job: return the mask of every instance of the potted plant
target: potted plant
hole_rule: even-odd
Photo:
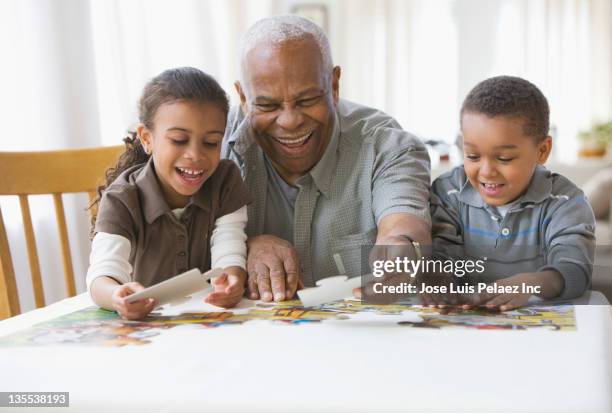
[[[579,157],[602,157],[606,154],[608,145],[612,140],[612,122],[595,124],[589,131],[580,132],[578,138],[580,142],[579,151]]]

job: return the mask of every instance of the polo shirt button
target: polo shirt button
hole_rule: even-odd
[[[182,251],[178,253],[179,256],[184,257],[186,255],[185,251]]]
[[[503,228],[501,232],[502,235],[506,236],[510,234],[510,230],[507,228]]]

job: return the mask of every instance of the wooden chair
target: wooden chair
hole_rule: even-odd
[[[61,247],[67,295],[72,296],[76,295],[73,269],[62,197],[62,193],[88,193],[91,202],[95,196],[95,189],[104,177],[105,170],[114,164],[124,148],[123,146],[40,152],[0,152],[0,195],[17,195],[19,199],[22,215],[36,308],[45,306],[44,294],[36,245],[28,199],[28,195],[43,194],[51,194],[53,197]],[[0,320],[21,313],[14,271],[6,230],[0,208]]]

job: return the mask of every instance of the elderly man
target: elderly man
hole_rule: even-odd
[[[337,257],[341,258],[347,273],[352,276],[361,274],[364,248],[370,245],[404,245],[418,249],[417,243],[430,243],[429,190],[429,159],[426,149],[418,139],[403,131],[395,120],[382,112],[340,99],[339,95],[340,67],[333,66],[328,40],[320,28],[308,20],[295,16],[280,16],[260,20],[251,27],[243,39],[241,58],[241,79],[235,83],[241,106],[230,111],[222,155],[238,163],[254,201],[248,207],[248,294],[250,298],[279,301],[293,297],[299,285],[312,286],[319,279],[338,274]]]

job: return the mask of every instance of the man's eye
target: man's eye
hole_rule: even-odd
[[[171,139],[172,143],[175,145],[183,145],[187,143],[189,141],[187,140],[175,139]]]
[[[498,157],[498,160],[502,162],[509,162],[513,160],[514,159],[516,158],[508,158],[502,157]]]
[[[278,105],[274,104],[255,104],[256,108],[261,111],[266,112],[270,112],[276,110],[278,107]]]
[[[206,142],[204,143],[207,147],[216,148],[219,146],[219,142]]]
[[[312,106],[317,103],[320,98],[320,96],[315,96],[317,97],[306,98],[308,99],[303,99],[298,101],[298,105],[304,107]]]
[[[466,158],[472,161],[477,161],[480,157],[477,155],[466,155]]]

